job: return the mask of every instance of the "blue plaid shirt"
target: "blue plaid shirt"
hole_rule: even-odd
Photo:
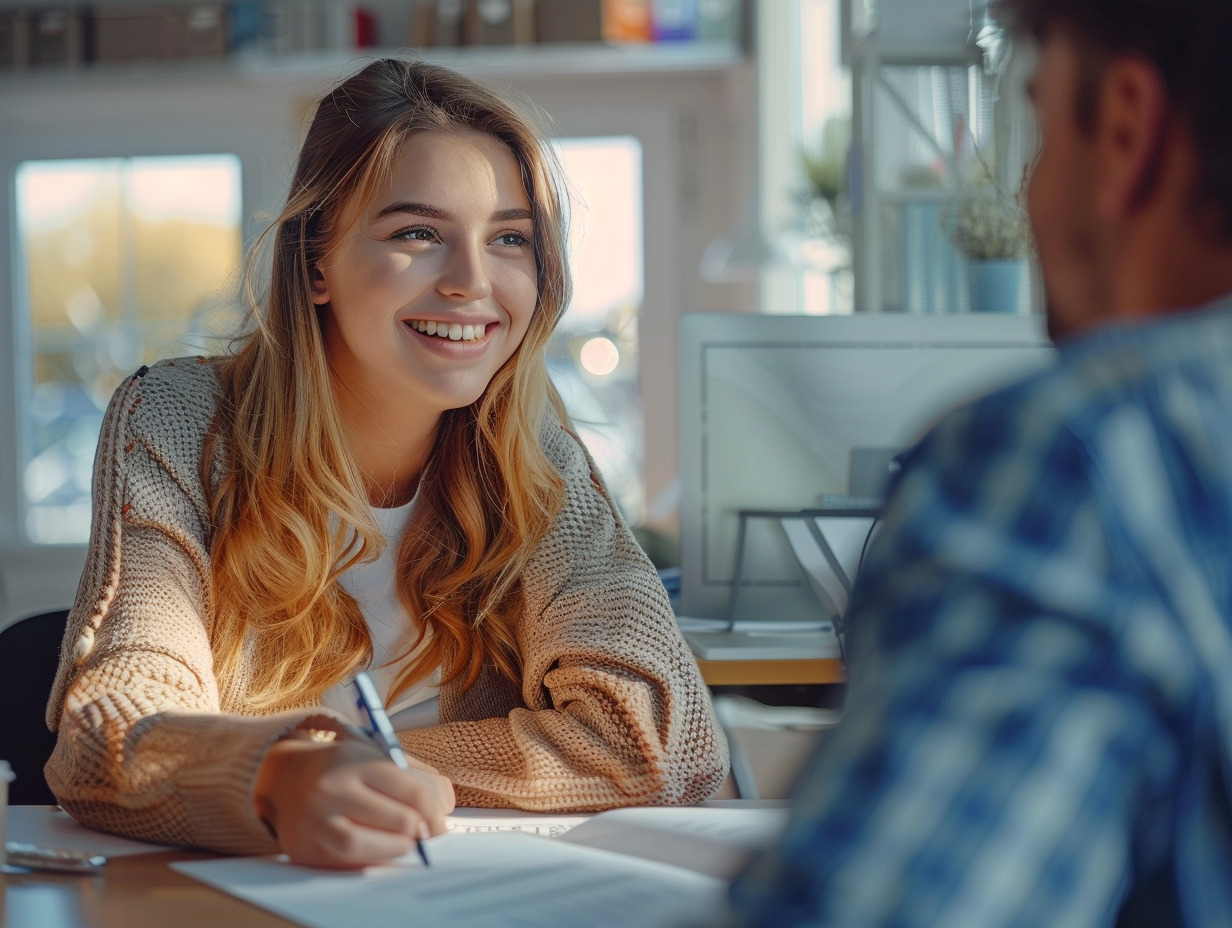
[[[1100,330],[1061,346],[1056,367],[950,415],[908,455],[854,593],[849,618],[852,659],[845,719],[813,758],[797,789],[791,825],[780,844],[737,879],[731,894],[737,924],[749,926],[999,926],[1232,925],[1232,346],[1232,297],[1202,310]]]

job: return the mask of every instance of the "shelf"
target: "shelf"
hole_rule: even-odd
[[[346,73],[377,57],[417,57],[425,61],[441,64],[475,77],[516,79],[589,76],[601,77],[675,75],[728,71],[747,62],[738,46],[710,41],[627,45],[592,43],[412,49],[406,48],[383,48],[282,53],[246,51],[222,58],[96,62],[77,67],[34,69],[0,74],[0,84],[10,88],[64,85],[83,80],[111,82],[144,81],[156,76],[159,80],[224,76],[239,76],[256,79],[295,79],[320,76],[324,72]]]

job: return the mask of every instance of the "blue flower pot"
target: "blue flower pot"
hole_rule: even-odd
[[[971,311],[1014,313],[1019,309],[1020,295],[1025,269],[1025,262],[1020,259],[1008,260],[972,260],[968,262],[968,278],[970,305]]]

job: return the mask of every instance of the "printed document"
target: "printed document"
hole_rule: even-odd
[[[402,928],[411,925],[463,928],[661,928],[717,922],[729,878],[755,850],[772,842],[786,825],[787,809],[770,804],[754,807],[635,807],[588,816],[549,816],[501,810],[458,810],[450,819],[451,832],[425,842],[431,866],[427,867],[412,853],[391,864],[356,872],[316,870],[292,865],[284,857],[224,858],[171,864],[177,871],[311,928]],[[561,837],[540,837],[554,829],[563,829]],[[538,831],[538,835],[516,829],[520,823]]]
[[[667,928],[695,921],[711,924],[723,898],[726,882],[691,871],[521,833],[452,833],[427,841],[431,868],[408,855],[397,863],[350,874],[297,867],[279,858],[231,858],[171,864],[180,872],[310,928],[405,928],[410,925],[482,928]]]

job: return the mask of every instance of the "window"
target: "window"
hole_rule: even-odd
[[[808,155],[813,174],[806,182],[802,226],[805,232],[802,249],[806,267],[801,276],[801,312],[824,314],[846,314],[852,312],[851,224],[848,185],[850,168],[847,161],[851,129],[851,77],[841,61],[840,0],[799,0],[799,77],[802,139],[801,150]],[[827,187],[826,196],[819,196],[814,184]]]
[[[89,537],[91,468],[103,411],[118,382],[142,364],[165,357],[216,351],[238,322],[230,295],[242,257],[240,162],[234,155],[24,162],[17,170],[18,241],[28,300],[28,333],[32,362],[22,429],[22,521],[26,540],[37,543],[84,543]],[[552,377],[621,510],[635,522],[644,503],[642,410],[638,390],[638,319],[644,293],[642,145],[632,136],[570,138],[556,142],[571,198],[569,247],[575,295],[559,326],[548,358]]]
[[[140,365],[161,357],[203,352],[210,337],[227,334],[218,317],[232,308],[224,293],[242,259],[240,160],[232,154],[191,156],[24,162],[17,169],[17,236],[28,297],[28,331],[32,362],[28,415],[24,416],[22,478],[25,537],[35,543],[85,543],[89,534],[91,469],[103,409],[120,380]]]
[[[638,317],[644,293],[642,146],[636,138],[625,136],[562,139],[556,143],[570,192],[569,251],[574,284],[573,302],[559,323],[549,362],[553,380],[620,509],[630,521],[638,521],[643,504],[642,472],[643,446],[642,410],[638,392]]]

